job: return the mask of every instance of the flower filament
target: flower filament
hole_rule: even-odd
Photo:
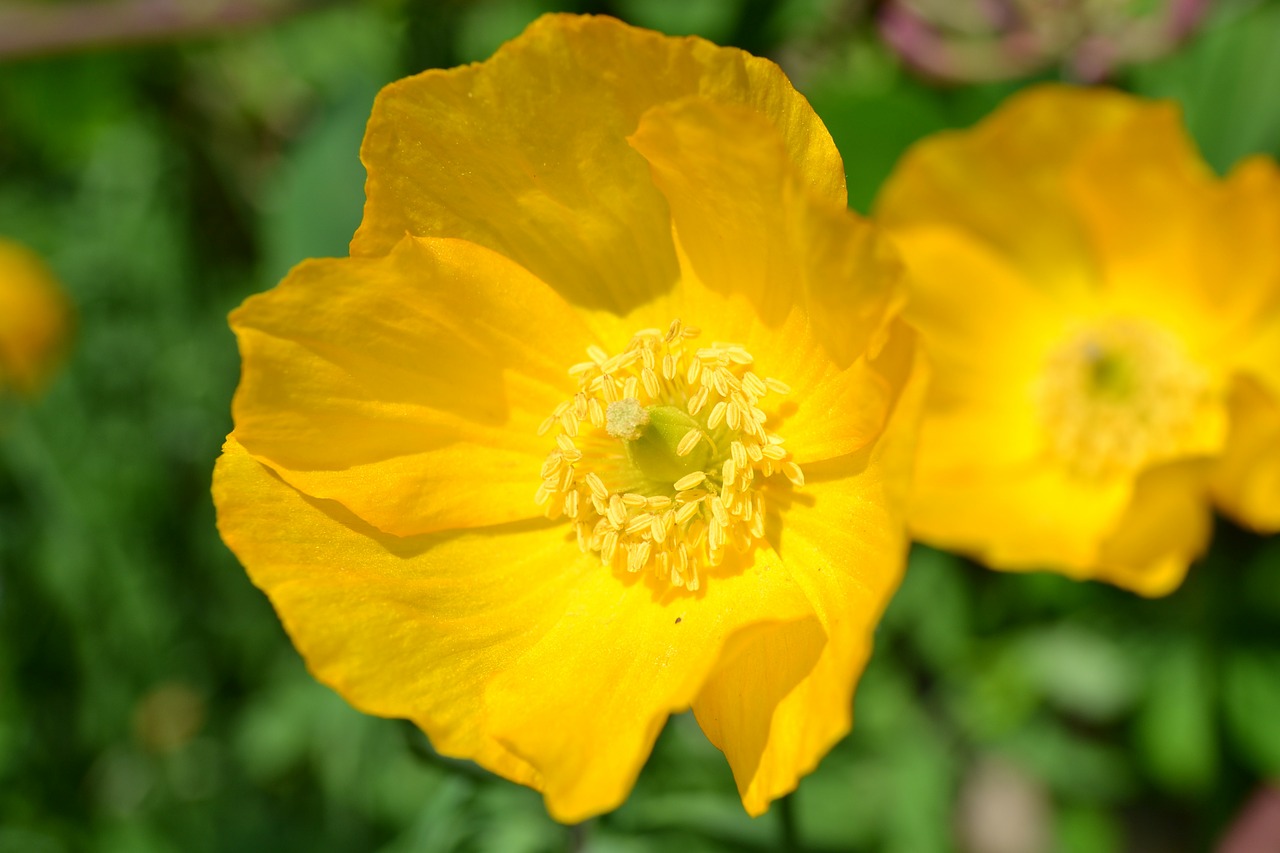
[[[796,486],[803,486],[803,475],[777,435],[765,430],[767,416],[759,404],[769,394],[786,394],[785,383],[753,373],[753,356],[743,347],[723,342],[700,348],[693,343],[701,332],[675,319],[667,330],[647,329],[637,332],[623,351],[613,356],[595,346],[588,349],[590,359],[568,368],[580,387],[574,397],[561,403],[539,428],[540,436],[554,432],[556,445],[543,464],[536,500],[550,518],[565,516],[573,523],[581,551],[598,554],[603,564],[633,572],[649,570],[677,587],[698,590],[708,569],[722,564],[729,548],[744,552],[765,536],[766,505],[763,481],[778,472]]]

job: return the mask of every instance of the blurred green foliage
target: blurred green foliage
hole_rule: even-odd
[[[434,754],[423,736],[405,723],[363,717],[309,677],[271,611],[218,540],[207,489],[239,367],[225,313],[305,257],[342,254],[360,216],[363,174],[356,153],[372,97],[380,85],[424,66],[482,59],[543,10],[605,11],[671,33],[694,32],[780,58],[824,117],[845,157],[852,205],[864,212],[897,156],[921,134],[974,122],[1020,84],[938,88],[905,73],[874,37],[864,5],[836,0],[618,0],[614,3],[496,1],[343,5],[238,35],[0,65],[0,231],[43,252],[76,301],[80,330],[72,364],[39,404],[0,409],[0,853],[215,851],[603,851],[777,849],[789,824],[807,850],[992,850],[990,832],[1021,825],[1044,851],[1204,850],[1258,783],[1280,775],[1280,544],[1221,525],[1213,550],[1176,594],[1160,602],[1046,575],[999,575],[930,549],[917,548],[857,696],[857,727],[786,804],[754,822],[742,813],[727,766],[687,715],[671,720],[627,805],[572,831],[549,821],[536,794]],[[1178,98],[1210,161],[1222,170],[1249,152],[1280,153],[1280,4],[1226,2],[1185,50],[1115,81],[1147,95]]]

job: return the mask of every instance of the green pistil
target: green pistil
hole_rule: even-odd
[[[681,457],[677,452],[677,447],[691,429],[702,429],[702,425],[685,411],[673,406],[653,406],[643,409],[635,400],[622,400],[610,405],[607,415],[610,433],[624,442],[629,460],[643,478],[664,491],[679,479],[693,472],[705,470],[711,450],[707,441],[699,441],[687,455]]]
[[[1087,354],[1088,381],[1090,390],[1094,396],[1118,400],[1127,398],[1133,391],[1136,383],[1135,368],[1132,358],[1121,352],[1098,349]]]

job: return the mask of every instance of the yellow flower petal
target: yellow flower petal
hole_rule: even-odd
[[[936,546],[972,555],[993,567],[1011,570],[1055,570],[1080,579],[1090,577],[1104,536],[1115,528],[1131,497],[1131,484],[1122,479],[1083,481],[1052,465],[1022,465],[919,474],[913,494],[909,526],[917,538]],[[929,434],[921,433],[922,451]]]
[[[694,595],[679,595],[640,576],[616,575],[579,551],[563,529],[538,520],[473,532],[401,538],[381,534],[334,503],[307,498],[250,457],[231,436],[216,469],[214,488],[222,536],[271,599],[314,674],[367,713],[415,720],[443,754],[467,758],[543,791],[553,817],[572,823],[614,807],[626,796],[667,715],[688,707],[724,648],[738,648],[737,632],[774,632],[802,647],[798,668],[821,649],[822,631],[801,588],[767,547]]]
[[[1237,352],[1237,366],[1240,371],[1256,379],[1275,396],[1280,397],[1280,311],[1276,311],[1255,335],[1247,339]]]
[[[71,324],[70,306],[49,269],[40,257],[23,246],[0,238],[0,392],[7,390],[23,395],[32,395],[39,391],[59,364],[66,348]]]
[[[919,359],[883,436],[873,445],[857,453],[808,467],[806,486],[783,504],[777,550],[813,602],[829,639],[816,666],[806,675],[798,673],[791,658],[792,649],[770,637],[744,646],[737,656],[722,663],[698,697],[694,710],[706,734],[729,758],[746,809],[754,815],[764,812],[771,801],[793,790],[799,781],[850,728],[853,690],[871,649],[873,630],[900,578],[907,542],[898,520],[906,500],[906,485],[913,459],[915,432],[927,379]],[[780,698],[776,705],[760,701],[761,695]]]
[[[1042,458],[1015,459],[1016,453],[988,453],[980,425],[999,433],[999,410],[965,418],[927,417],[919,439],[921,447],[910,516],[911,529],[921,540],[974,556],[993,567],[1010,570],[1055,570],[1077,579],[1101,579],[1147,595],[1164,595],[1179,584],[1190,561],[1200,553],[1206,540],[1208,510],[1202,475],[1198,489],[1190,487],[1182,466],[1193,467],[1201,462],[1155,466],[1136,478],[1083,479]],[[1220,446],[1220,422],[1204,420],[1208,447]],[[973,436],[973,449],[966,462],[964,438]],[[969,430],[951,434],[958,426]]]
[[[549,288],[510,261],[488,250],[462,241],[407,238],[385,258],[312,261],[298,266],[278,288],[248,300],[231,318],[245,365],[233,406],[238,438],[249,452],[313,497],[335,499],[379,529],[400,535],[498,523],[540,515],[533,498],[548,441],[537,434],[540,423],[574,388],[565,371],[593,339],[574,310]]]
[[[1218,461],[1213,476],[1213,492],[1219,507],[1238,522],[1263,532],[1280,532],[1280,398],[1250,377],[1239,377],[1233,389],[1231,404],[1231,432],[1226,451]]]
[[[919,330],[935,374],[922,433],[919,465],[922,480],[937,476],[964,479],[983,469],[1042,465],[1050,438],[1038,398],[1046,367],[1056,351],[1081,328],[1116,313],[1100,294],[1070,298],[1041,291],[981,243],[964,232],[926,224],[894,233],[908,266],[908,279],[914,297],[905,315]],[[1170,455],[1212,454],[1220,450],[1226,432],[1223,407],[1207,403]]]
[[[540,571],[545,563],[562,554],[562,537],[545,523],[523,523],[507,532],[511,549],[499,560],[474,548],[482,534],[450,535],[395,539],[367,525],[335,502],[314,500],[296,491],[246,452],[234,436],[229,437],[215,469],[213,491],[221,536],[270,599],[312,672],[367,714],[413,719],[431,735],[434,746],[446,755],[471,758],[494,771],[536,787],[537,773],[486,733],[481,694],[475,684],[539,638],[553,612],[545,606],[563,594],[561,576]],[[468,618],[472,611],[487,613],[487,618]],[[441,569],[457,564],[456,574]]]
[[[1212,527],[1212,515],[1205,498],[1207,464],[1200,460],[1154,467],[1139,478],[1130,505],[1100,551],[1098,578],[1149,597],[1163,596],[1174,590],[1182,581],[1191,562],[1202,554],[1208,543]]]
[[[630,27],[609,18],[552,15],[541,18],[487,62],[446,71],[430,71],[388,86],[377,99],[361,155],[369,176],[365,217],[352,245],[353,255],[383,255],[405,234],[461,237],[503,252],[578,304],[623,313],[672,285],[678,274],[666,203],[649,180],[647,164],[625,141],[647,108],[696,93],[764,113],[781,132],[794,162],[803,164],[805,178],[814,191],[842,205],[845,198],[840,156],[820,121],[774,63],[694,38],[674,39]]]
[[[1033,463],[1043,450],[1044,439],[1030,395],[1041,365],[1064,328],[1061,302],[1036,289],[991,250],[957,232],[936,226],[919,226],[894,233],[908,266],[908,279],[915,298],[908,306],[907,317],[920,332],[934,375],[918,450],[921,479],[945,478],[966,484],[985,477],[986,468],[1021,468]]]
[[[1217,179],[1203,162],[1182,125],[1180,113],[1173,104],[1152,104],[1111,133],[1100,135],[1069,170],[1067,179],[1100,262],[1103,281],[1114,309],[1154,318],[1198,346],[1203,355],[1220,363],[1229,361],[1239,346],[1280,303],[1280,249],[1273,248],[1280,229],[1280,169],[1263,157],[1242,162],[1224,182]]]
[[[1096,135],[1118,127],[1143,107],[1141,101],[1111,90],[1045,85],[1026,89],[1009,98],[997,112],[969,131],[939,133],[915,144],[904,156],[880,192],[875,205],[875,218],[892,228],[926,224],[944,224],[969,233],[1015,265],[1036,288],[1064,295],[1085,295],[1097,288],[1096,267],[1087,238],[1066,198],[1063,170]]]
[[[906,261],[912,297],[905,316],[920,331],[934,371],[936,392],[930,408],[949,411],[980,400],[984,406],[1009,402],[1023,412],[1022,421],[1031,419],[1026,396],[1043,363],[1068,326],[1070,314],[1088,304],[1091,300],[1061,300],[1043,292],[1004,259],[964,232],[934,225],[924,225],[895,231],[894,238]],[[1004,443],[1006,436],[991,436],[994,441]]]
[[[576,822],[617,806],[625,799],[668,714],[689,708],[727,643],[725,654],[733,655],[744,642],[736,634],[746,631],[753,638],[787,645],[792,671],[807,672],[821,651],[825,637],[800,586],[771,552],[764,548],[740,574],[713,578],[702,597],[659,596],[644,582],[623,587],[596,563],[583,575],[562,619],[541,644],[493,680],[486,699],[492,727],[512,750],[543,771],[548,808],[562,822]],[[773,698],[765,690],[746,698],[747,703],[765,703]]]

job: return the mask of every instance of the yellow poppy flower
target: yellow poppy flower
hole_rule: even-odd
[[[22,245],[0,238],[0,394],[7,391],[23,396],[33,396],[43,387],[62,359],[69,334],[70,310],[66,299],[51,272],[40,257]]]
[[[1172,104],[1148,102],[1113,91],[1047,85],[1021,93],[972,130],[937,135],[916,145],[896,168],[877,202],[877,216],[896,236],[909,266],[910,310],[935,371],[922,428],[911,522],[918,537],[1006,569],[1054,568],[1076,578],[1100,578],[1147,595],[1162,595],[1178,585],[1189,563],[1204,547],[1210,532],[1209,467],[1224,452],[1230,419],[1227,396],[1243,342],[1253,339],[1280,299],[1280,178],[1273,163],[1259,158],[1243,162],[1224,180],[1214,176],[1195,151]]]
[[[376,101],[363,148],[369,201],[349,259],[306,261],[273,291],[251,298],[231,316],[244,361],[231,434],[216,470],[214,490],[222,536],[272,602],[315,675],[367,713],[413,719],[444,755],[463,757],[542,792],[552,816],[570,823],[615,807],[625,798],[667,715],[692,707],[706,735],[728,756],[746,809],[756,815],[795,784],[850,727],[853,684],[868,655],[873,627],[903,568],[906,481],[920,394],[913,334],[899,320],[900,266],[880,236],[846,208],[841,160],[823,125],[774,64],[694,38],[668,38],[605,18],[545,16],[483,64],[423,74],[388,86]]]

